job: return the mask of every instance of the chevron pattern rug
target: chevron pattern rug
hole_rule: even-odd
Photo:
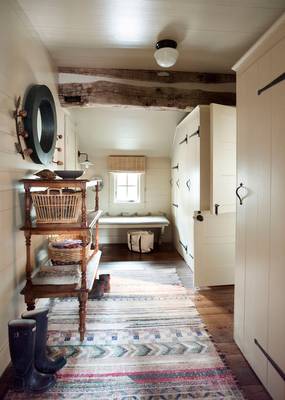
[[[243,399],[231,371],[225,366],[209,336],[191,299],[191,294],[182,285],[174,268],[146,266],[107,271],[105,268],[102,272],[111,274],[111,292],[101,300],[88,301],[87,334],[83,343],[79,342],[78,327],[78,302],[73,299],[54,299],[47,301],[50,309],[49,322],[49,349],[52,354],[64,354],[68,360],[67,365],[59,372],[56,386],[44,394],[32,395],[9,392],[5,399],[33,399],[140,400],[217,399],[239,400]],[[46,300],[40,300],[41,305],[48,305]]]

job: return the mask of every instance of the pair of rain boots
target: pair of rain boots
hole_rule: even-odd
[[[13,320],[8,323],[10,354],[14,372],[14,389],[18,391],[22,391],[39,393],[47,390],[55,384],[56,380],[54,374],[66,364],[66,359],[62,356],[52,359],[48,357],[46,349],[48,326],[48,308],[42,308],[35,310],[26,312],[22,314],[22,319]]]

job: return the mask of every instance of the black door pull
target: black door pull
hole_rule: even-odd
[[[201,215],[201,211],[199,211],[198,210],[197,215],[196,217],[197,221],[202,222],[204,221],[204,218],[202,214]]]
[[[243,201],[239,194],[239,191],[242,187],[243,189],[243,183],[239,183],[241,184],[237,187],[236,192],[235,192],[237,197],[238,197],[240,205],[244,204],[243,203]]]
[[[191,181],[189,178],[186,182],[186,185],[189,191],[191,190]]]

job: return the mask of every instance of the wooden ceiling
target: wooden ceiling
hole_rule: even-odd
[[[174,70],[185,71],[212,72],[229,72],[232,66],[237,60],[254,42],[285,10],[285,0],[81,0],[17,0],[30,20],[58,66],[109,68],[157,69],[153,56],[154,46],[158,39],[169,38],[177,40],[180,56]]]

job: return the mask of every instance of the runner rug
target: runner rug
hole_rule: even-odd
[[[237,400],[243,397],[229,368],[225,366],[208,334],[192,301],[190,292],[183,287],[174,268],[145,266],[107,271],[105,268],[104,273],[111,272],[111,292],[101,300],[88,300],[87,333],[84,342],[79,342],[78,325],[78,301],[73,299],[40,300],[40,305],[48,304],[50,308],[49,321],[49,349],[52,354],[64,354],[68,360],[67,365],[58,373],[57,384],[46,393],[37,395],[9,392],[5,399],[28,399],[137,400],[220,399]]]

